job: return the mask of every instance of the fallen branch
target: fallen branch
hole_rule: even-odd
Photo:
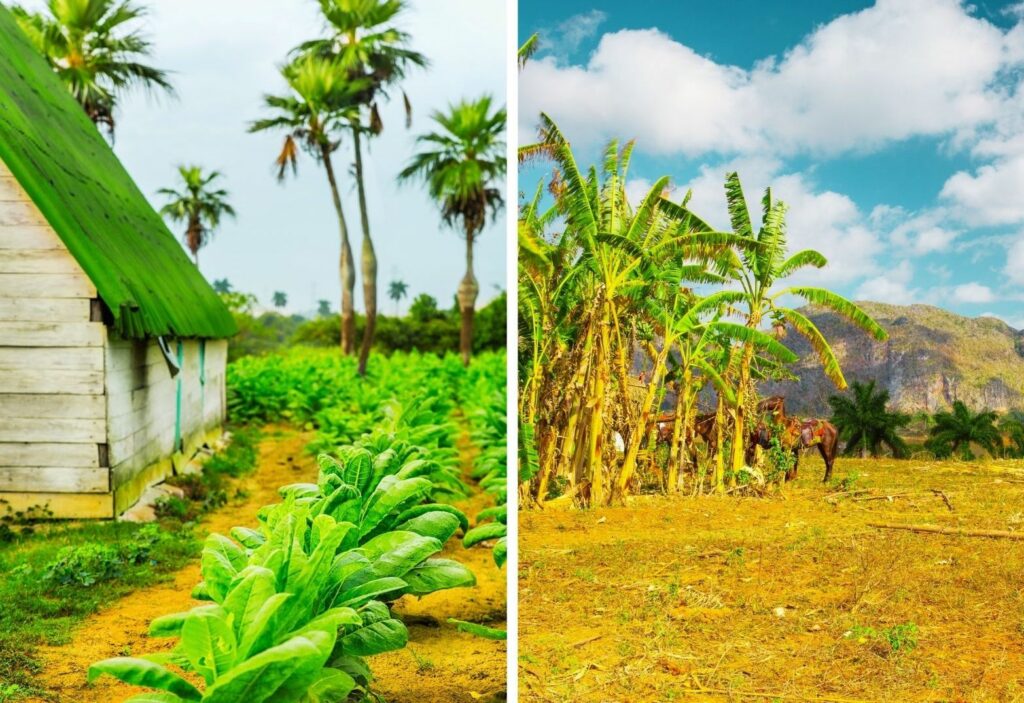
[[[573,643],[570,647],[578,648],[603,637],[602,633],[578,641]]]
[[[934,525],[911,524],[903,525],[884,523],[867,523],[871,528],[901,530],[922,533],[941,534],[946,535],[972,537],[980,537],[1019,540],[1024,541],[1024,533],[994,530],[969,530],[958,528],[941,527]]]
[[[902,493],[883,495],[864,496],[851,498],[851,502],[860,502],[869,501],[886,500],[891,501],[896,498],[910,497],[918,494],[911,492],[905,492],[907,493]]]
[[[946,494],[942,490],[936,489],[930,489],[932,493],[940,497],[946,505],[951,512],[955,512],[954,508],[950,500]]]
[[[803,695],[742,691],[731,689],[701,688],[686,688],[682,690],[688,693],[703,695],[725,695],[739,697],[749,697],[766,698],[774,700],[788,700],[811,701],[825,703],[865,703],[859,700],[835,697],[819,697]]]
[[[848,490],[831,493],[822,497],[826,500],[847,496],[857,495],[870,492],[870,489],[857,489],[853,490]]]

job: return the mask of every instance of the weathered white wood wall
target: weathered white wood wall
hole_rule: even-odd
[[[167,475],[174,450],[177,380],[172,378],[155,340],[135,342],[117,338],[92,312],[96,289],[10,172],[0,161],[0,498],[16,509],[45,504],[59,517],[109,517],[135,500],[148,483]],[[205,384],[200,383],[199,340],[185,340],[182,379],[181,433],[186,449],[194,448],[203,435],[220,426],[225,416],[224,386],[227,343],[223,340],[206,341]]]
[[[177,376],[172,377],[165,359],[155,340],[138,341],[121,339],[112,334],[106,349],[106,369],[107,417],[110,465],[113,472],[113,489],[118,489],[147,467],[168,457],[181,448],[174,445],[179,382],[181,386],[180,428],[182,444],[186,449],[194,447],[201,437],[221,425],[225,415],[224,388],[227,343],[223,340],[205,341],[205,376],[200,372],[200,340],[183,340],[182,368]],[[170,341],[172,355],[176,356],[177,342]]]
[[[52,509],[71,517],[109,515],[112,509],[110,471],[102,465],[100,445],[106,443],[106,400],[104,396],[104,347],[107,331],[102,322],[90,321],[91,300],[97,296],[96,290],[30,199],[0,162],[0,496],[17,509],[49,503]]]

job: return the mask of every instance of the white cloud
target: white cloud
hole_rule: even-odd
[[[991,85],[1009,60],[1017,58],[1017,45],[1024,43],[974,16],[957,0],[879,0],[872,8],[840,17],[814,31],[781,58],[769,57],[750,70],[717,63],[655,29],[624,30],[604,35],[586,65],[561,66],[551,57],[530,63],[520,76],[521,121],[529,128],[539,110],[546,110],[573,139],[592,143],[613,136],[642,136],[639,148],[654,152],[698,155],[714,151],[729,153],[833,153],[867,149],[915,135],[951,135],[995,120],[1003,97]]]
[[[713,166],[706,165],[701,168],[701,174],[687,185],[694,192],[689,205],[714,227],[729,230],[729,222],[723,186],[726,172],[736,171],[740,174],[752,219],[757,226],[760,216],[760,200],[765,187],[771,185],[774,198],[787,203],[787,242],[790,252],[806,249],[817,249],[831,262],[823,269],[803,269],[793,276],[793,282],[816,284],[847,284],[877,271],[876,258],[884,248],[881,238],[850,198],[845,195],[831,191],[819,191],[807,175],[799,173],[779,173],[780,162],[769,158],[744,158]]]
[[[941,208],[928,209],[916,214],[909,213],[902,208],[882,205],[875,208],[871,214],[871,220],[876,225],[890,230],[889,237],[891,244],[904,254],[922,255],[947,251],[962,232],[948,227],[949,217],[946,211]]]
[[[960,217],[969,224],[982,226],[1014,224],[1024,221],[1024,198],[1020,198],[1024,190],[1024,152],[1016,156],[999,160],[995,163],[982,166],[972,174],[962,170],[950,177],[943,186],[941,197],[949,201],[958,209]]]
[[[955,301],[965,303],[980,303],[991,302],[995,300],[995,296],[992,290],[987,286],[974,282],[964,284],[953,287],[952,296]]]
[[[583,42],[595,36],[600,26],[607,19],[607,13],[596,9],[575,15],[562,22],[552,30],[540,32],[540,40],[542,49],[552,49],[557,56],[566,56],[576,51]]]
[[[921,296],[919,291],[910,286],[913,276],[913,268],[909,261],[903,260],[896,266],[882,274],[869,279],[860,285],[855,295],[856,300],[866,300],[904,305],[918,302]]]
[[[1006,261],[1004,272],[1010,282],[1017,285],[1024,286],[1024,234],[1009,245],[1007,252]]]

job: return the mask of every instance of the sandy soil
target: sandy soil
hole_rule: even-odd
[[[502,627],[505,619],[505,571],[496,568],[486,547],[466,550],[455,540],[451,541],[445,555],[465,562],[477,576],[479,587],[434,594],[422,599],[405,598],[396,605],[396,611],[409,621],[410,643],[405,650],[372,658],[369,662],[377,678],[375,690],[394,703],[429,703],[433,701],[494,700],[505,690],[505,643],[488,641],[458,632],[445,621],[450,617]],[[93,685],[86,684],[85,673],[91,663],[109,657],[157,652],[173,647],[173,640],[150,639],[147,634],[150,622],[157,616],[189,609],[199,603],[188,596],[201,577],[197,561],[178,572],[168,582],[134,592],[86,620],[67,645],[41,648],[37,657],[44,668],[37,681],[57,703],[118,703],[142,691],[105,676]],[[204,531],[225,533],[236,524],[255,524],[255,513],[261,506],[278,500],[277,488],[287,483],[316,480],[317,471],[314,460],[303,451],[311,434],[269,428],[261,445],[259,468],[240,484],[247,498],[210,514],[201,526]],[[471,515],[488,504],[487,496],[477,495],[461,506]],[[29,699],[34,703],[43,703],[42,699]]]
[[[408,596],[396,602],[395,610],[406,622],[410,632],[410,642],[406,649],[377,656],[371,662],[377,681],[373,689],[391,703],[460,703],[464,701],[504,701],[506,688],[506,643],[459,632],[446,619],[451,618],[506,629],[506,570],[495,565],[488,543],[465,550],[457,538],[448,543],[442,556],[463,562],[477,577],[477,587],[437,592],[420,599]],[[478,494],[455,504],[473,520],[479,511],[494,504],[487,494]],[[476,450],[464,438],[460,444],[464,474],[471,469]]]
[[[802,461],[802,477],[775,498],[635,498],[628,507],[589,511],[553,510],[524,512],[520,518],[520,700],[525,701],[995,701],[1024,701],[1024,542],[921,534],[872,528],[868,522],[925,523],[953,527],[1024,531],[1024,465],[1020,462],[967,463],[840,459],[838,477],[858,475],[853,487],[864,492],[826,498],[819,461]],[[916,647],[894,651],[890,643],[856,628],[871,628],[880,633],[910,622],[916,626]],[[930,488],[945,491],[953,511]]]

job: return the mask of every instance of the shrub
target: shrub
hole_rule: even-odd
[[[90,586],[98,582],[110,580],[120,576],[125,566],[141,564],[148,560],[152,549],[167,537],[156,524],[144,526],[130,539],[122,543],[113,545],[99,544],[88,544],[65,548],[59,552],[55,560],[44,567],[43,578],[49,582],[64,586],[71,585]]]

